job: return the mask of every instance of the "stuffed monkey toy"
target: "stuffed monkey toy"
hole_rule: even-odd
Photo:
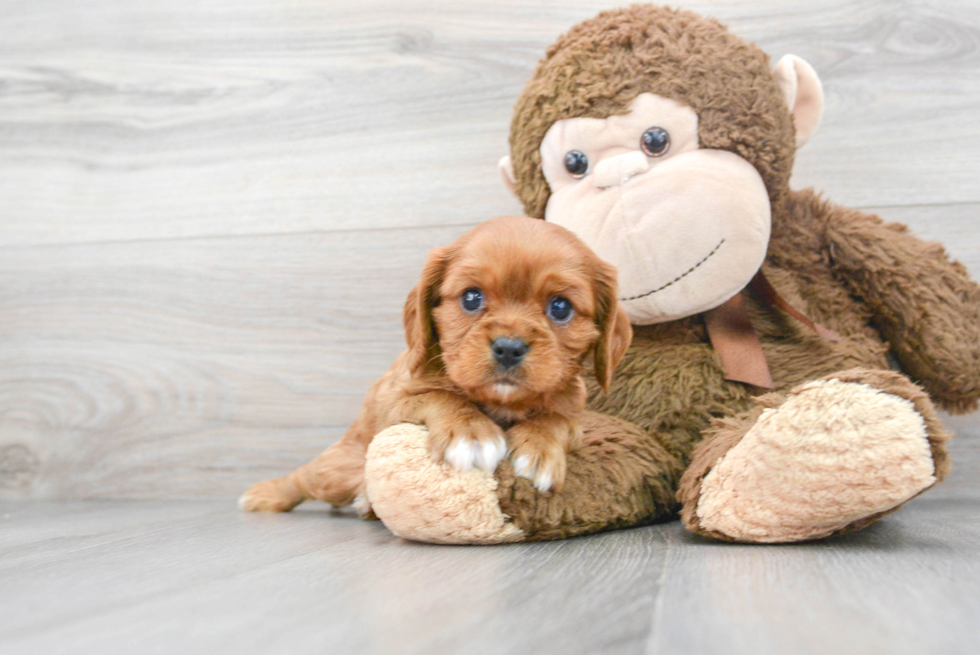
[[[620,292],[636,334],[607,394],[593,384],[584,446],[569,455],[567,480],[561,491],[539,492],[505,460],[493,475],[477,470],[461,473],[428,457],[424,428],[400,424],[378,435],[368,452],[367,491],[375,512],[394,533],[424,542],[481,543],[554,539],[680,517],[689,531],[718,540],[792,543],[860,529],[933,486],[948,473],[947,438],[933,405],[955,412],[972,411],[980,398],[980,289],[938,244],[921,242],[903,226],[828,202],[812,190],[789,190],[794,152],[812,136],[821,118],[823,95],[817,75],[807,62],[788,54],[771,69],[768,56],[712,19],[650,4],[602,13],[574,27],[549,48],[517,102],[510,133],[511,154],[501,161],[501,171],[529,215],[566,226],[619,270]],[[889,352],[903,372],[889,370]]]

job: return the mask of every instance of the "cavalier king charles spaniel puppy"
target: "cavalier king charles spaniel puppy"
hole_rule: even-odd
[[[354,502],[363,515],[371,512],[364,495],[365,453],[374,434],[403,421],[427,426],[431,456],[464,471],[474,467],[492,472],[508,453],[517,475],[530,478],[538,491],[560,490],[566,476],[566,455],[582,439],[578,418],[585,408],[586,390],[582,375],[586,358],[591,355],[598,384],[607,389],[613,371],[633,338],[630,321],[617,300],[616,271],[566,229],[542,220],[520,217],[501,217],[482,223],[449,246],[431,251],[420,279],[409,294],[403,315],[408,348],[370,389],[359,415],[346,434],[318,457],[284,477],[256,484],[243,495],[239,504],[248,511],[286,511],[311,498],[340,507]]]

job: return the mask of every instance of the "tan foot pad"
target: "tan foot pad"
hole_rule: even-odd
[[[864,384],[831,379],[809,383],[776,409],[767,409],[742,440],[724,455],[703,480],[696,512],[702,529],[716,531],[737,540],[757,542],[790,542],[822,537],[863,518],[895,507],[935,483],[933,462],[924,421],[911,402]]]
[[[461,544],[489,544],[522,541],[525,535],[501,511],[496,492],[497,482],[493,475],[479,469],[460,472],[445,462],[433,462],[428,449],[428,431],[423,427],[412,424],[399,424],[377,434],[368,448],[365,473],[368,499],[375,513],[394,534],[406,539],[434,543]]]

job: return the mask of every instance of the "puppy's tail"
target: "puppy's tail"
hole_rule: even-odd
[[[284,477],[264,481],[254,485],[245,492],[238,500],[239,507],[246,511],[287,512],[309,498],[306,494],[293,480],[298,470]]]

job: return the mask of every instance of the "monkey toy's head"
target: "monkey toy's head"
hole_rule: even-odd
[[[788,54],[771,71],[767,54],[729,33],[719,22],[692,13],[648,5],[637,6],[605,12],[574,27],[550,47],[516,104],[510,135],[511,156],[501,160],[501,172],[530,215],[563,225],[583,239],[600,257],[618,267],[621,298],[634,324],[653,324],[690,316],[719,306],[743,289],[762,265],[770,239],[771,207],[787,194],[794,153],[817,129],[824,100],[819,80],[807,62]]]

